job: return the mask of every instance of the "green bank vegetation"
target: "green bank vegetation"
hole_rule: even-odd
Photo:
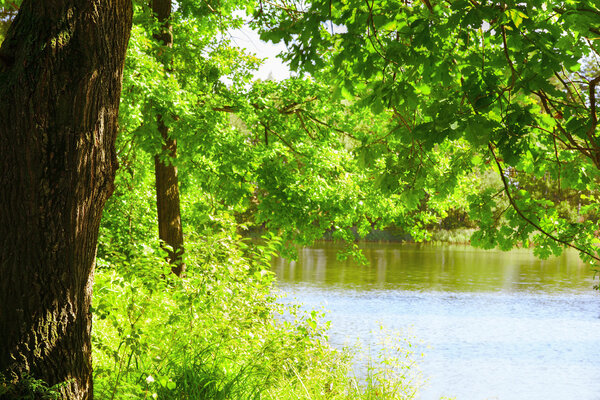
[[[94,381],[97,398],[228,399],[357,399],[366,398],[412,399],[417,388],[411,359],[404,353],[382,355],[360,379],[352,367],[357,350],[335,350],[327,342],[327,325],[317,312],[301,312],[298,307],[278,303],[272,287],[273,275],[269,270],[269,257],[274,248],[272,241],[258,246],[240,243],[240,238],[227,232],[194,242],[190,240],[186,246],[188,271],[184,279],[173,276],[158,244],[155,249],[147,248],[134,258],[121,259],[115,254],[100,260],[97,272],[94,303]],[[386,351],[400,345],[394,342]]]

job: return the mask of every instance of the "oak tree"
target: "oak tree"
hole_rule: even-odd
[[[98,229],[104,204],[112,191],[117,162],[114,148],[123,66],[131,26],[132,10],[131,0],[60,0],[46,1],[24,0],[0,48],[0,198],[0,370],[5,380],[17,383],[27,375],[51,384],[64,383],[61,390],[66,399],[88,399],[92,397],[91,330],[90,306]]]

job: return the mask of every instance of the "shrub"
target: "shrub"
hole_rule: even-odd
[[[260,245],[224,233],[186,242],[187,274],[181,279],[172,275],[159,245],[146,246],[137,255],[113,253],[98,260],[93,305],[94,382],[96,397],[103,399],[150,398],[169,399],[309,399],[320,398],[335,399],[374,398],[374,393],[386,394],[386,398],[411,398],[407,391],[393,393],[387,388],[394,380],[387,375],[374,374],[369,384],[361,384],[352,375],[352,356],[349,352],[336,350],[328,345],[326,334],[327,325],[318,312],[303,312],[296,306],[283,306],[272,292],[274,277],[268,264],[278,242],[272,237]]]

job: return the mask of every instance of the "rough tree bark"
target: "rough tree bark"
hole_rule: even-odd
[[[167,250],[169,263],[172,265],[171,269],[177,276],[181,276],[185,267],[182,260],[182,256],[184,252],[183,241],[183,232],[181,218],[177,167],[171,163],[162,162],[160,155],[155,155],[155,180],[159,234],[159,239],[172,249]],[[173,36],[169,20],[172,8],[171,0],[151,0],[152,10],[161,24],[161,31],[153,37],[165,47],[172,48],[173,44]],[[169,129],[164,122],[163,116],[159,114],[156,119],[159,132],[163,140],[163,153],[173,160],[177,157],[177,141],[169,136]]]
[[[131,0],[24,0],[0,50],[0,374],[17,383],[25,373],[52,384],[67,382],[62,391],[64,399],[92,399],[91,330],[90,307],[96,246],[101,215],[105,202],[112,192],[117,161],[114,146],[123,67],[131,27],[132,11]]]

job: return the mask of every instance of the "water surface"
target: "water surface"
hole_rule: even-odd
[[[333,345],[341,345],[358,337],[368,341],[373,336],[369,333],[380,325],[411,334],[422,341],[425,354],[419,365],[427,382],[421,392],[421,399],[426,400],[449,396],[467,400],[486,399],[526,399],[530,400],[570,399],[587,400],[600,399],[600,347],[597,340],[600,335],[600,298],[594,288],[593,272],[572,253],[549,260],[537,260],[528,249],[508,252],[478,250],[467,246],[435,246],[391,244],[365,244],[364,253],[370,262],[369,266],[359,266],[351,261],[337,261],[336,254],[339,249],[330,243],[323,243],[314,247],[300,249],[298,261],[275,260],[274,267],[281,289],[310,308],[325,308],[332,323],[330,337]]]

